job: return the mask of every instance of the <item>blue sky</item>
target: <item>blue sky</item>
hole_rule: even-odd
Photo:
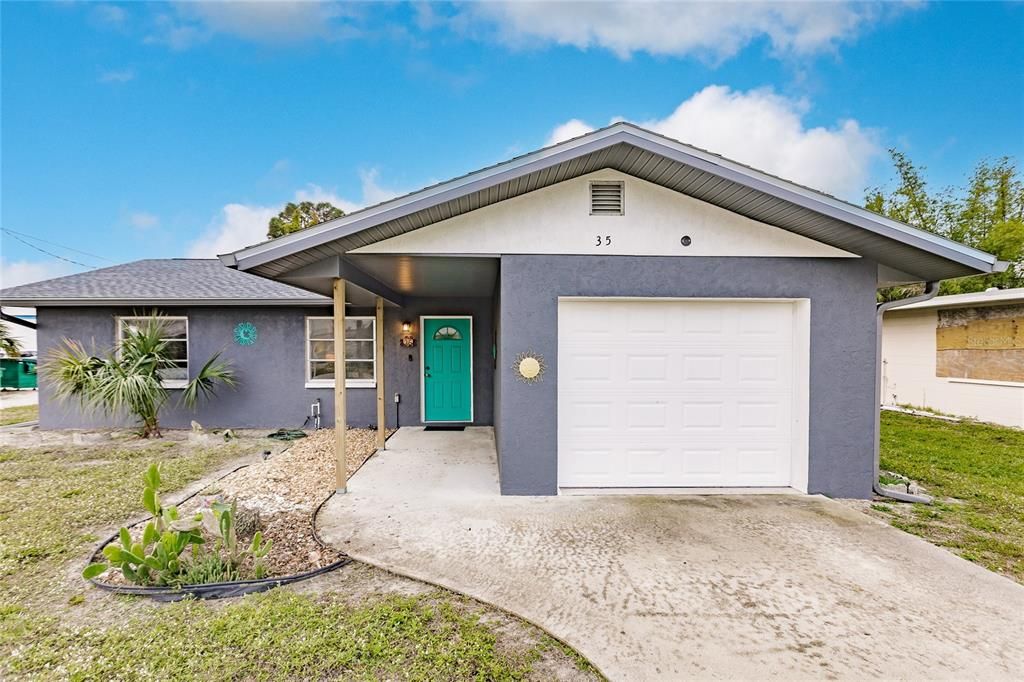
[[[981,158],[1024,153],[1024,3],[644,4],[393,4],[171,3],[71,3],[4,3],[2,18],[2,227],[37,238],[28,240],[44,250],[93,266],[148,257],[209,256],[262,239],[267,219],[287,200],[325,198],[349,210],[464,173],[620,117],[857,202],[867,188],[892,179],[884,150],[894,146],[928,168],[929,181],[938,186],[961,182]],[[2,233],[2,286],[87,269],[46,255]]]

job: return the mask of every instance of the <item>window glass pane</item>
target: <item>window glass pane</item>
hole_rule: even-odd
[[[333,362],[312,361],[311,364],[311,373],[310,378],[314,380],[333,380],[335,377],[334,366]]]
[[[346,329],[346,339],[373,339],[373,333],[374,319],[355,319],[347,318],[345,327]]]
[[[308,319],[309,338],[314,339],[334,339],[333,328],[333,319]]]
[[[140,326],[145,321],[135,318],[122,318],[121,320],[122,336],[126,335],[130,332],[137,332]]]
[[[374,345],[372,341],[346,341],[345,346],[346,350],[345,355],[346,359],[374,360]]]
[[[187,341],[168,341],[166,344],[166,352],[169,357],[176,360],[187,360]]]
[[[164,369],[160,371],[161,380],[188,380],[188,373],[186,367],[182,366]]]
[[[462,338],[460,332],[452,326],[445,326],[438,329],[433,336],[433,339],[438,340],[459,340]]]
[[[346,366],[346,377],[349,379],[367,379],[372,380],[374,377],[373,362],[353,361],[347,361]]]
[[[165,331],[164,334],[164,338],[185,339],[186,337],[186,320],[182,319],[166,320],[163,321]]]
[[[314,360],[325,360],[334,361],[334,341],[310,341],[309,359]]]

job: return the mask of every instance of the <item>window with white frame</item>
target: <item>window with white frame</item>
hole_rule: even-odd
[[[164,325],[162,340],[166,342],[166,351],[175,366],[161,370],[164,387],[177,388],[184,387],[188,381],[188,319],[184,316],[159,316]],[[151,316],[118,317],[117,328],[118,347],[128,331],[137,331],[147,322],[154,318]]]
[[[375,317],[365,317],[345,316],[345,349],[346,387],[375,387],[376,344],[375,339]],[[333,323],[333,317],[306,317],[307,352],[307,369],[306,384],[312,386],[333,386],[335,378],[335,349]]]

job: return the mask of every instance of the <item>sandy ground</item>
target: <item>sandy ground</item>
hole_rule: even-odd
[[[28,405],[34,405],[38,403],[38,390],[31,390],[24,389],[20,390],[0,390],[0,409]]]

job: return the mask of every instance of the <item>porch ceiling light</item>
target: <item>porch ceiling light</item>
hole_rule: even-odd
[[[416,346],[416,339],[412,332],[412,323],[407,321],[402,321],[402,335],[400,340],[401,346],[409,348]]]

